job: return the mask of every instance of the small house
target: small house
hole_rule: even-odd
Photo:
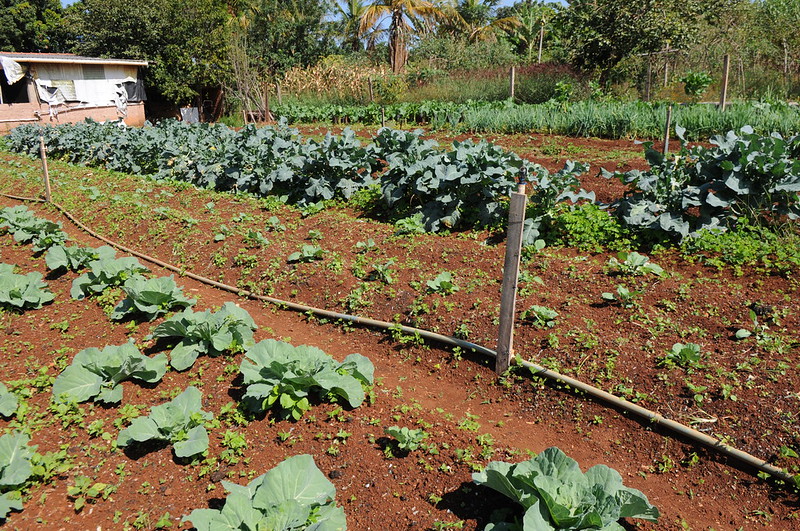
[[[0,132],[9,130],[21,124],[30,123],[55,124],[80,122],[87,118],[99,121],[123,119],[127,125],[140,126],[145,123],[144,102],[146,97],[139,69],[148,65],[146,61],[84,57],[70,54],[0,52]]]

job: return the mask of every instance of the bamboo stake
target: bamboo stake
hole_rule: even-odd
[[[46,153],[46,149],[44,141],[43,136],[40,136],[40,154],[42,162],[43,173],[45,188],[45,200],[47,203],[51,203],[51,186]]]

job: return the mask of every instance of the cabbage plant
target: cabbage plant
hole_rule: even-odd
[[[42,281],[42,275],[37,272],[31,272],[23,275],[14,273],[14,265],[10,264],[0,263],[0,307],[11,308],[19,310],[30,309],[38,309],[55,298],[54,294],[47,289],[47,284]]]
[[[107,404],[119,403],[123,397],[122,380],[136,379],[149,383],[159,382],[166,372],[167,358],[163,352],[152,358],[143,355],[133,343],[125,343],[119,346],[107,346],[101,350],[97,348],[87,348],[77,353],[72,362],[55,380],[52,391],[55,400],[65,399],[77,402],[83,402],[94,398]]]
[[[213,313],[208,310],[204,312],[195,312],[188,308],[166,320],[155,328],[151,337],[169,337],[180,338],[179,343],[171,350],[170,363],[174,369],[181,371],[191,367],[200,354],[216,356],[226,351],[239,351],[254,345],[253,332],[256,328],[255,322],[247,311],[230,302],[226,302],[220,310]]]
[[[340,364],[319,348],[305,345],[295,347],[288,343],[269,339],[260,342],[247,350],[240,367],[246,389],[242,402],[251,410],[258,413],[275,407],[280,415],[298,420],[311,406],[311,399],[315,397],[326,397],[345,401],[351,407],[359,407],[365,398],[364,387],[373,383],[374,366],[369,359],[359,354],[350,354]]]
[[[495,461],[488,464],[484,471],[473,474],[473,482],[494,489],[522,505],[525,512],[521,522],[489,524],[484,531],[525,531],[580,530],[625,531],[618,521],[622,518],[638,518],[650,521],[657,521],[659,512],[640,491],[624,486],[620,474],[615,470],[605,465],[595,465],[584,474],[577,463],[556,447],[551,447],[530,460],[515,464]]]
[[[190,522],[198,531],[259,530],[282,531],[308,530],[319,531],[342,531],[346,529],[345,512],[335,504],[335,487],[315,465],[312,456],[304,454],[288,458],[266,473],[256,478],[244,486],[222,480],[222,486],[229,492],[222,509],[196,509],[181,522]]]
[[[117,441],[118,446],[123,447],[139,442],[154,440],[166,441],[173,445],[175,456],[181,458],[190,457],[204,452],[208,449],[209,439],[204,423],[213,419],[213,414],[202,410],[202,394],[195,386],[189,386],[185,391],[169,402],[153,407],[150,412],[149,416],[134,418],[129,427],[120,431]]]

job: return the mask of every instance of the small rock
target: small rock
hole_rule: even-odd
[[[339,470],[333,470],[329,472],[328,477],[331,479],[336,479],[340,478],[344,474]]]

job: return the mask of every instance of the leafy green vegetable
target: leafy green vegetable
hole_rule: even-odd
[[[351,354],[340,364],[319,348],[304,345],[296,347],[288,343],[269,339],[258,343],[246,351],[245,357],[240,366],[244,384],[247,388],[243,398],[245,405],[254,412],[261,412],[274,407],[279,408],[281,415],[297,420],[311,407],[310,398],[314,395],[321,397],[334,397],[343,399],[352,407],[358,407],[363,402],[365,395],[363,386],[373,384],[374,366],[369,359],[359,354]]]
[[[128,446],[136,442],[143,442],[151,440],[164,440],[172,444],[175,455],[180,458],[189,457],[206,451],[209,443],[208,435],[204,423],[213,419],[213,414],[203,411],[201,402],[202,396],[200,391],[195,387],[189,386],[186,390],[170,402],[153,407],[148,417],[137,417],[132,421],[130,426],[119,433],[117,444],[122,447]]]
[[[606,531],[620,531],[624,529],[617,521],[622,518],[639,518],[650,521],[656,521],[659,515],[658,510],[648,502],[646,496],[636,489],[625,487],[618,472],[604,465],[596,465],[583,474],[577,463],[555,447],[551,447],[532,459],[516,464],[495,461],[488,464],[484,471],[473,474],[473,482],[493,489],[520,503],[525,511],[521,525],[508,523],[487,526],[485,530],[496,529],[531,531],[595,529]]]
[[[287,531],[311,530],[316,531],[342,531],[346,529],[345,513],[335,503],[335,488],[317,468],[311,456],[304,454],[288,458],[266,473],[256,478],[245,487],[222,480],[222,485],[229,493],[222,509],[196,509],[181,522],[191,522],[197,531],[254,530]]]
[[[530,308],[522,312],[521,317],[522,320],[531,322],[535,326],[542,328],[550,328],[555,325],[555,321],[559,314],[554,310],[547,307],[536,305],[532,305]]]
[[[173,277],[160,277],[152,279],[146,279],[138,275],[130,278],[123,284],[122,289],[128,296],[114,308],[111,315],[111,320],[122,320],[127,316],[139,313],[144,315],[150,321],[176,307],[186,308],[194,305],[196,301],[185,297],[181,289],[177,287]]]
[[[72,282],[71,296],[76,299],[82,299],[86,296],[94,295],[102,292],[109,287],[121,285],[132,277],[141,277],[141,274],[150,271],[134,257],[113,258],[109,257],[100,257],[99,259],[88,264],[90,271],[81,275]]]
[[[195,312],[189,309],[175,315],[156,327],[151,337],[176,337],[181,339],[171,352],[170,363],[174,369],[181,371],[191,367],[200,354],[216,356],[225,351],[237,351],[253,346],[253,332],[256,328],[255,322],[247,311],[230,302],[226,302],[218,312]]]
[[[18,400],[15,394],[9,391],[3,383],[0,383],[0,415],[4,417],[11,417],[16,412],[18,405]]]
[[[435,279],[426,281],[426,284],[430,292],[446,295],[451,294],[459,290],[459,287],[453,283],[452,273],[446,271],[439,274]]]
[[[165,354],[159,354],[152,358],[143,355],[133,343],[125,343],[119,346],[107,346],[101,350],[97,348],[87,348],[77,353],[72,362],[56,379],[53,385],[52,392],[55,400],[65,399],[70,401],[81,402],[94,398],[109,405],[121,402],[123,391],[121,382],[128,379],[137,379],[149,383],[159,382],[166,372],[167,358]]]
[[[701,346],[694,343],[681,344],[683,343],[675,343],[662,360],[662,365],[672,366],[677,365],[686,369],[696,368],[700,367],[700,362],[702,357]]]
[[[20,490],[33,473],[31,460],[34,456],[36,446],[29,446],[30,439],[27,434],[13,432],[0,436],[0,519],[5,519],[12,510],[22,510],[21,494]]]
[[[300,250],[289,255],[287,259],[288,263],[297,262],[309,262],[322,259],[324,252],[319,246],[314,245],[304,244]]]
[[[62,244],[67,240],[67,236],[61,229],[61,225],[35,216],[27,207],[21,205],[14,207],[8,207],[0,210],[0,228],[7,228],[13,235],[15,241],[22,243],[32,243],[34,252],[40,252],[46,250],[52,246]]]
[[[678,240],[697,235],[704,230],[720,232],[736,226],[740,220],[755,224],[770,224],[785,216],[792,221],[800,218],[800,160],[797,156],[800,145],[800,135],[785,139],[777,133],[765,136],[754,133],[752,127],[746,126],[737,133],[733,131],[711,137],[712,148],[700,146],[689,147],[684,139],[685,129],[676,126],[676,131],[682,142],[680,153],[665,156],[647,142],[645,155],[650,165],[650,171],[633,170],[623,174],[603,171],[605,177],[617,177],[630,188],[630,193],[615,203],[617,216],[634,229],[661,232]]]
[[[37,272],[31,272],[24,275],[13,273],[15,265],[0,263],[0,307],[23,309],[37,309],[56,298],[47,288],[47,284],[42,281],[42,275]]]
[[[384,432],[397,440],[397,445],[398,449],[407,452],[413,451],[419,448],[420,444],[429,435],[422,429],[410,429],[406,427],[391,426],[384,428]]]
[[[651,273],[660,276],[664,276],[664,269],[650,261],[649,257],[635,252],[623,252],[618,253],[617,257],[609,258],[608,265],[611,270],[624,275],[632,275],[636,276]]]
[[[76,271],[85,267],[92,261],[103,260],[112,260],[116,257],[114,249],[108,246],[102,246],[98,248],[91,248],[76,246],[67,247],[62,245],[55,245],[49,249],[45,257],[45,261],[49,269],[55,271],[63,268],[69,270]]]

